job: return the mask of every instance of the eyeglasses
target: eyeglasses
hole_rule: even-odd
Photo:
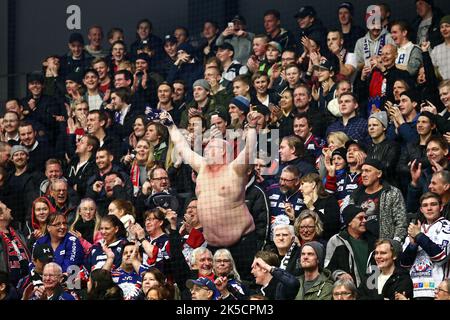
[[[291,179],[280,178],[279,181],[282,182],[288,182],[289,183],[294,181],[298,179],[295,178]]]
[[[148,217],[150,218],[146,218],[145,221],[150,221],[148,222],[152,221],[159,220],[159,219],[152,217]]]
[[[218,264],[222,264],[223,263],[225,264],[230,263],[230,260],[228,259],[217,259],[214,261]]]
[[[438,288],[433,289],[438,292],[441,292],[450,293],[449,291],[442,289],[438,287]]]
[[[167,177],[161,177],[159,178],[152,178],[152,180],[160,181],[165,180],[166,180],[166,181],[170,179]]]
[[[345,292],[333,292],[333,296],[337,297],[341,296],[348,297],[352,295],[352,292],[348,292],[344,291]]]
[[[62,222],[58,223],[50,224],[50,226],[57,227],[65,227],[69,224],[66,222]]]
[[[302,230],[314,230],[315,228],[315,226],[300,226],[299,229]]]

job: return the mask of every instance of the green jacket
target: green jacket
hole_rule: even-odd
[[[220,111],[223,112],[228,113],[228,106],[221,106],[217,104],[214,98],[208,97],[208,101],[206,106],[202,109],[202,115],[205,117],[207,125],[207,129],[209,129],[210,125],[210,114],[216,111]],[[182,128],[187,128],[189,118],[188,117],[188,111],[190,108],[194,108],[198,109],[198,105],[194,100],[187,105],[185,109],[182,113],[179,127]]]
[[[303,293],[304,287],[304,282],[305,280],[304,275],[298,277],[300,284],[300,288],[296,297],[295,300],[331,300],[332,296],[333,282],[331,278],[331,272],[324,268],[320,274],[319,278],[316,282],[305,294]]]

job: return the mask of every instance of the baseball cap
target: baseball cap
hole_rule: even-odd
[[[319,68],[326,69],[331,72],[335,72],[336,68],[334,64],[329,60],[324,59],[322,60],[321,60],[320,64],[312,66],[315,68]]]
[[[340,3],[338,7],[338,11],[342,8],[343,8],[347,9],[350,13],[352,16],[354,12],[354,7],[352,3],[348,2],[343,2],[341,3]]]
[[[267,45],[269,48],[269,46],[274,48],[280,52],[281,54],[283,51],[282,47],[278,42],[274,41],[270,41]]]
[[[168,34],[169,35],[165,35],[164,40],[164,44],[169,43],[176,44],[177,42],[177,40],[175,36]]]
[[[75,42],[78,42],[82,44],[83,46],[84,44],[84,39],[82,35],[83,34],[77,33],[72,33],[69,38],[69,43],[71,44]]]
[[[295,19],[302,19],[308,16],[314,17],[316,16],[316,12],[314,8],[311,6],[304,6],[300,8],[294,16]]]
[[[238,14],[234,16],[231,21],[234,22],[234,21],[238,21],[244,24],[245,26],[246,22],[245,18],[241,15]]]
[[[54,257],[54,252],[52,248],[52,247],[47,244],[39,244],[35,246],[35,247],[32,254],[33,258],[40,261],[44,263],[52,262]]]
[[[348,150],[351,145],[356,144],[362,151],[367,152],[367,149],[365,145],[361,143],[357,140],[349,139],[351,140],[348,140],[345,144],[345,148]]]
[[[213,299],[214,299],[220,296],[220,294],[215,285],[214,282],[207,278],[201,277],[195,280],[190,279],[186,281],[186,286],[188,289],[192,289],[194,286],[195,285],[205,288],[205,287],[208,289],[213,291],[214,292]]]
[[[260,105],[253,106],[252,111],[255,111],[265,116],[270,114],[270,109],[266,106],[263,104],[258,104]]]

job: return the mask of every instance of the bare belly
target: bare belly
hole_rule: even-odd
[[[238,242],[242,236],[247,234],[255,229],[253,218],[244,202],[246,181],[224,166],[224,170],[213,173],[201,170],[197,181],[197,188],[196,192],[198,200],[197,204],[199,219],[203,227],[203,232],[206,240],[210,245],[218,247],[228,247]]]
[[[203,201],[199,198],[197,202],[199,219],[202,223],[204,236],[209,245],[220,247],[228,247],[238,242],[242,236],[247,234],[255,229],[253,218],[248,210],[247,206],[243,202],[240,206],[232,208],[226,205],[210,206],[212,199],[203,199]]]

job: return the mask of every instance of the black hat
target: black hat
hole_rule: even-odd
[[[354,144],[358,145],[358,146],[362,151],[367,152],[367,149],[365,145],[361,143],[356,140],[351,139],[349,140],[345,143],[345,148],[348,150],[350,146]]]
[[[354,7],[352,3],[348,2],[342,2],[338,7],[338,11],[342,8],[343,8],[347,9],[350,13],[352,16],[354,12]]]
[[[161,193],[156,193],[150,196],[145,202],[146,208],[151,210],[152,209],[156,209],[154,208],[160,207],[164,209],[170,209],[175,211],[179,208],[179,203],[176,197],[168,193],[164,192],[159,192]]]
[[[42,85],[44,82],[44,78],[42,74],[43,73],[38,72],[34,72],[27,75],[27,83],[35,82],[36,81],[41,83]]]
[[[69,38],[69,43],[71,44],[75,42],[78,42],[82,44],[83,46],[84,44],[84,39],[82,35],[83,34],[77,33],[72,33]]]
[[[82,84],[82,75],[80,73],[76,72],[71,72],[66,76],[65,81],[69,81],[68,80],[75,82],[79,84]]]
[[[164,44],[165,44],[169,42],[169,43],[176,44],[177,42],[177,40],[175,36],[171,35],[166,35],[164,38],[164,42],[163,40]]]
[[[359,213],[364,212],[365,212],[362,208],[353,204],[350,204],[344,208],[342,212],[342,217],[344,226],[347,226]]]
[[[326,59],[322,59],[318,65],[314,65],[314,68],[321,68],[326,69],[330,72],[336,72],[336,65],[331,61]]]
[[[150,63],[150,58],[148,54],[141,52],[143,53],[138,54],[135,59],[135,63],[138,60],[143,60],[147,62],[149,65]]]
[[[423,116],[429,118],[431,124],[436,124],[436,116],[432,113],[428,111],[422,111],[420,114],[420,116]]]
[[[342,147],[341,148],[335,149],[332,153],[332,158],[336,155],[338,155],[344,159],[346,162],[346,156],[347,152],[346,148]]]
[[[252,111],[255,111],[259,113],[264,115],[265,116],[270,114],[271,113],[269,108],[265,105],[264,104],[260,104],[252,107]]]
[[[177,50],[180,51],[180,50],[184,51],[188,54],[192,56],[195,52],[195,49],[188,43],[185,42],[178,45]]]
[[[234,52],[235,50],[233,46],[233,45],[228,42],[225,42],[221,45],[217,46],[218,49],[226,50],[230,50]]]
[[[304,6],[300,8],[294,16],[295,19],[302,19],[308,16],[314,17],[316,16],[316,12],[314,8],[311,6]]]
[[[324,245],[317,241],[309,241],[311,242],[307,242],[301,246],[300,252],[302,252],[303,248],[307,246],[308,246],[312,247],[316,254],[318,262],[319,268],[320,269],[322,269],[324,265],[325,257],[325,250]]]
[[[420,98],[418,92],[414,90],[410,89],[401,93],[400,96],[405,95],[409,97],[411,101],[412,102],[420,103]]]
[[[218,109],[209,114],[210,118],[211,117],[215,115],[219,117],[229,124],[230,122],[230,117],[228,112],[224,112]]]
[[[244,17],[243,16],[238,14],[239,15],[235,15],[232,19],[231,21],[234,22],[234,21],[238,21],[245,25],[246,25],[246,21]]]
[[[54,252],[52,248],[52,247],[47,244],[38,244],[34,247],[32,255],[35,260],[38,260],[44,263],[52,262],[54,257]]]
[[[434,6],[434,1],[432,0],[415,0],[415,2],[422,1],[426,2],[427,3],[432,7]]]
[[[373,167],[381,171],[383,171],[384,167],[383,163],[380,161],[374,158],[368,157],[363,164],[364,165],[368,165]]]

